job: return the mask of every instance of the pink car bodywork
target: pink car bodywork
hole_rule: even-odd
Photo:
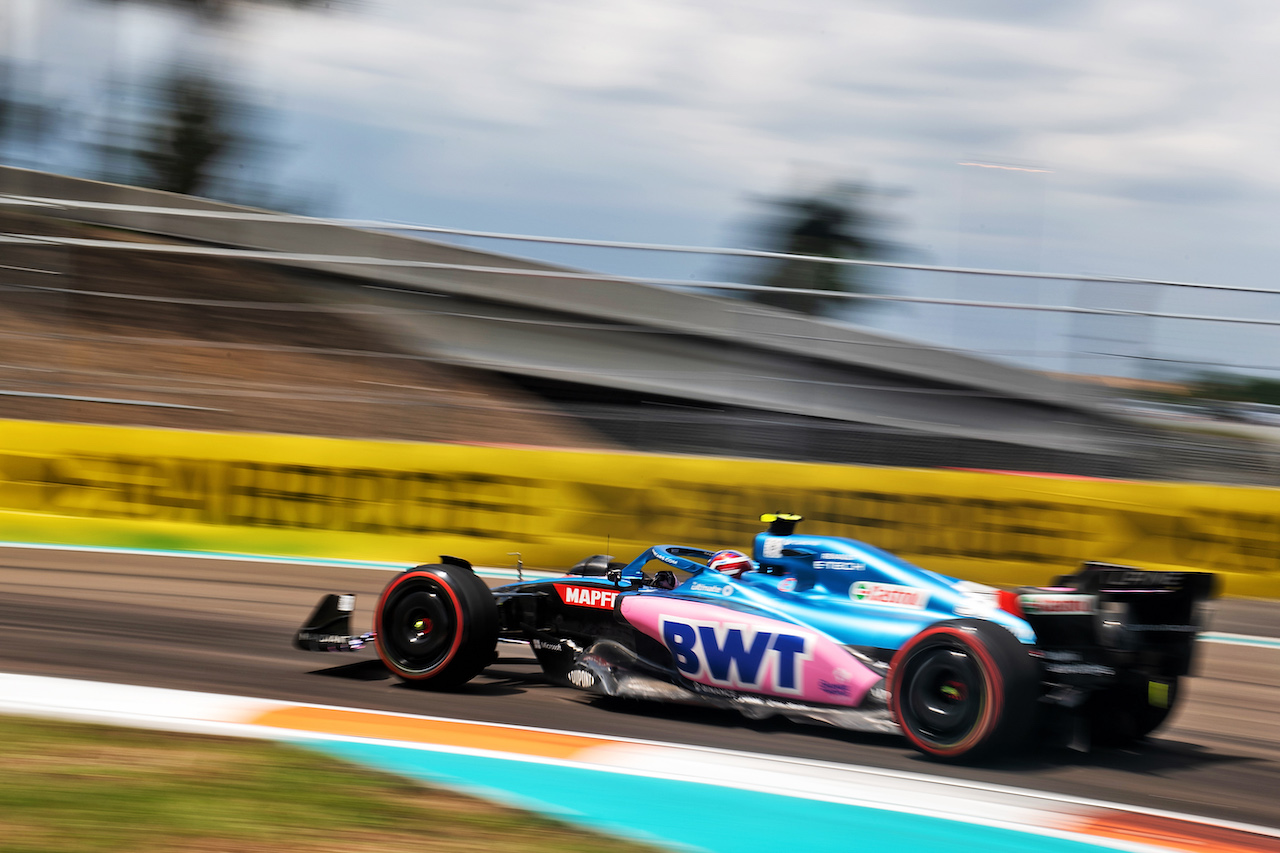
[[[744,612],[736,613],[708,604],[639,595],[625,597],[620,604],[623,617],[636,628],[667,646],[679,670],[689,680],[710,686],[830,705],[857,707],[882,676],[825,635],[808,628]]]

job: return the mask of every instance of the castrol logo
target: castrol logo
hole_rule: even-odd
[[[856,602],[867,604],[903,607],[921,609],[927,605],[929,598],[928,591],[912,587],[897,585],[868,582],[856,582],[850,588],[850,598]]]

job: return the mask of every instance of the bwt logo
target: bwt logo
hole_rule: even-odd
[[[773,693],[801,694],[804,662],[812,659],[813,636],[756,630],[746,625],[713,621],[686,621],[665,617],[660,620],[662,639],[673,655],[677,669],[692,680],[724,687],[756,690]]]

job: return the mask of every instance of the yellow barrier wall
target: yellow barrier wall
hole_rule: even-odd
[[[202,433],[0,420],[0,538],[13,541],[260,553],[396,561],[431,561],[444,552],[489,565],[511,565],[518,550],[530,566],[563,567],[591,553],[612,553],[624,559],[653,543],[749,548],[761,511],[788,510],[806,516],[802,530],[861,538],[942,572],[996,584],[1043,583],[1089,558],[1154,568],[1187,567],[1221,572],[1229,594],[1280,597],[1280,490],[1155,483],[1075,480],[981,473],[276,436]]]

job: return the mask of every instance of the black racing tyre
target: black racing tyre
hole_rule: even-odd
[[[375,645],[380,658],[393,673],[403,679],[430,688],[449,688],[464,684],[494,661],[499,630],[497,605],[487,586],[469,570],[454,565],[434,564],[410,569],[393,579],[382,592],[374,617]]]
[[[1026,649],[1006,628],[983,620],[963,619],[934,624],[913,637],[892,659],[889,678],[891,711],[911,745],[927,755],[944,760],[969,761],[1019,749],[1035,721],[1040,684],[1039,668]]]
[[[1094,694],[1086,707],[1092,742],[1100,746],[1123,747],[1139,741],[1163,724],[1176,705],[1178,694],[1178,678],[1158,680],[1159,689],[1154,689],[1146,680],[1130,682]]]

